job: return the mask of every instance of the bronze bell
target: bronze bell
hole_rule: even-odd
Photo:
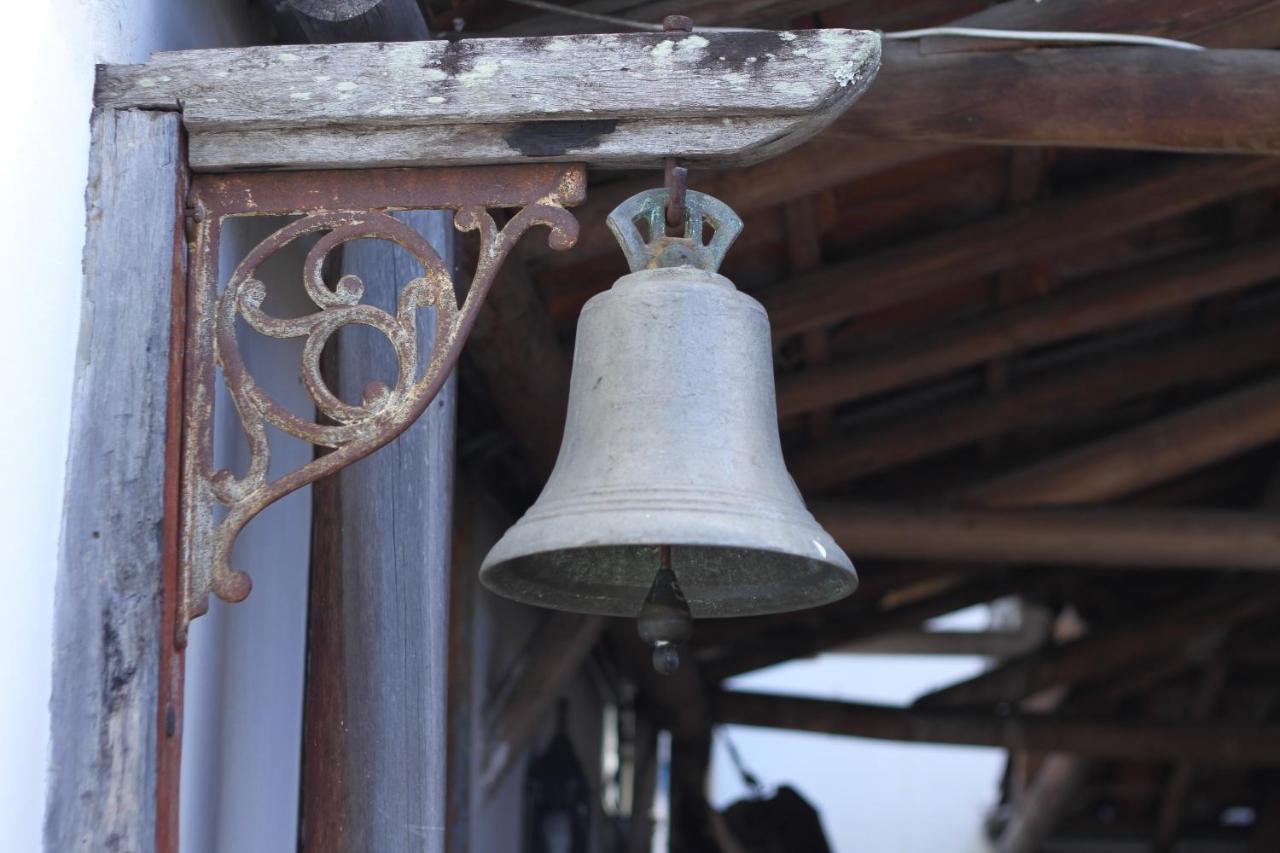
[[[685,236],[666,235],[665,189],[638,194],[617,207],[607,220],[633,271],[584,305],[578,325],[565,433],[553,472],[537,501],[489,552],[481,568],[481,580],[491,590],[518,601],[568,611],[640,618],[641,636],[655,647],[655,667],[670,672],[679,661],[674,648],[689,637],[693,618],[758,615],[812,607],[837,600],[853,592],[858,581],[850,560],[808,511],[784,464],[778,432],[770,328],[764,307],[715,271],[743,225],[728,206],[705,194],[687,191]],[[702,243],[704,220],[715,231],[707,245]],[[647,225],[648,241],[639,233],[638,222]]]

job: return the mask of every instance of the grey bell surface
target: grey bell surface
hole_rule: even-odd
[[[586,304],[579,320],[565,433],[555,468],[538,500],[489,552],[480,570],[483,583],[498,594],[530,604],[578,612],[633,617],[640,612],[661,565],[661,548],[670,546],[669,563],[694,618],[754,615],[808,608],[837,600],[853,592],[858,582],[851,561],[810,514],[785,467],[778,434],[770,329],[764,308],[718,273],[688,265],[632,271]],[[643,258],[629,251],[633,269],[643,266]]]

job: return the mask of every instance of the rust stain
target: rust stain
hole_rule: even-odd
[[[244,600],[253,585],[247,575],[230,567],[229,554],[241,528],[271,503],[374,452],[408,428],[431,403],[454,368],[497,271],[516,242],[533,225],[547,226],[549,246],[564,251],[575,243],[579,225],[565,207],[585,198],[586,172],[582,165],[543,164],[524,166],[264,173],[199,176],[192,182],[193,236],[184,390],[181,565],[177,641],[183,646],[189,621],[206,611],[210,591],[229,602]],[[393,387],[372,383],[358,406],[343,402],[326,384],[320,372],[320,353],[336,330],[355,323],[379,330],[393,346],[400,367]],[[325,258],[337,247],[356,239],[382,239],[403,247],[421,263],[424,274],[402,286],[394,314],[362,303],[363,285],[356,276],[345,276],[331,290],[320,275]],[[258,387],[240,354],[235,327],[241,318],[257,333],[278,339],[305,338],[301,376],[324,423],[299,418]],[[417,231],[389,215],[395,210],[453,210],[455,229],[480,232],[481,249],[469,290],[460,306],[451,274],[438,253]],[[266,260],[292,242],[307,235],[320,235],[303,262],[303,287],[318,310],[303,317],[280,319],[261,309],[266,290],[254,274]],[[213,393],[220,368],[249,444],[250,463],[243,477],[212,466]],[[301,215],[262,241],[242,259],[219,294],[218,248],[223,221],[234,216]],[[268,425],[331,451],[274,480],[269,479]],[[417,311],[435,309],[435,341],[425,368],[418,374]],[[518,208],[500,228],[490,208]]]

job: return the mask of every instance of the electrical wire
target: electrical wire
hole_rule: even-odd
[[[1153,36],[1130,34],[1060,31],[1031,31],[962,27],[941,26],[919,29],[881,33],[885,40],[904,40],[917,39],[933,36],[950,36],[1049,43],[1139,45],[1196,51],[1205,50],[1203,46],[1184,41]]]
[[[663,31],[662,25],[634,20],[620,17],[590,12],[541,0],[506,0],[514,4],[549,12],[555,14],[603,23],[645,31]]]
[[[911,30],[882,32],[882,38],[886,40],[911,40],[934,36],[944,36],[1029,42],[1048,44],[1102,44],[1158,47],[1194,51],[1205,50],[1203,46],[1184,41],[1148,35],[1095,32],[1011,30],[954,26],[939,26]],[[609,15],[590,12],[544,0],[506,0],[511,3],[560,15],[643,31],[663,31],[662,25]],[[702,32],[759,32],[763,30],[751,28],[719,27],[697,27]]]

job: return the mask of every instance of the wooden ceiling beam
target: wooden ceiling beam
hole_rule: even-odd
[[[1280,88],[1271,84],[1280,74],[1280,55],[1268,50],[1180,50],[1158,47],[1073,47],[925,54],[918,43],[885,42],[881,74],[864,99],[837,120],[838,129],[871,140],[896,140],[956,144],[1036,145],[1118,148],[1209,153],[1280,154],[1280,143],[1272,117],[1280,113]]]
[[[896,419],[788,455],[788,467],[803,493],[818,493],[839,487],[852,479],[897,467],[994,436],[1041,425],[1070,423],[1136,398],[1202,382],[1224,379],[1280,361],[1279,315],[1271,314],[1249,324],[1229,326],[1188,339],[1182,336],[1153,345],[1147,341],[1117,353],[1111,352],[1024,382],[995,396],[967,399],[908,418]]]
[[[736,691],[714,695],[712,708],[719,723],[844,735],[892,741],[999,747],[1162,762],[1181,757],[1210,764],[1280,766],[1280,727],[1203,723],[1171,723],[1098,719],[1022,713],[999,716],[983,711],[902,708]]]
[[[1053,686],[1074,687],[1090,681],[1103,681],[1116,672],[1162,653],[1175,657],[1194,654],[1195,639],[1205,632],[1216,631],[1272,613],[1280,606],[1280,590],[1275,584],[1234,583],[1206,594],[1201,592],[1112,626],[1092,631],[1077,639],[1051,648],[1015,657],[975,677],[920,696],[915,705],[922,707],[994,706],[1004,703],[1015,703]]]
[[[761,634],[743,633],[742,641],[734,645],[730,654],[720,660],[703,665],[708,678],[713,683],[744,673],[798,658],[812,657],[846,644],[888,633],[917,628],[927,620],[972,606],[1045,585],[1048,579],[1002,574],[995,577],[955,585],[921,599],[885,609],[857,615],[830,614],[818,628],[801,625]]]
[[[987,482],[966,491],[964,499],[988,506],[1069,505],[1116,499],[1280,439],[1280,378],[1272,378],[1112,435]]]
[[[1078,251],[1079,247],[1245,193],[1280,185],[1280,158],[1181,157],[1164,160],[1117,179],[1099,182],[1084,189],[926,237],[893,246],[784,281],[760,293],[777,336],[785,336],[909,302],[947,286],[985,276],[1033,260]]]
[[[792,201],[818,191],[949,150],[953,146],[937,142],[905,142],[867,139],[857,126],[858,116],[886,78],[893,87],[892,69],[882,68],[879,78],[865,97],[836,125],[802,147],[755,166],[724,172],[692,171],[691,186],[722,199],[741,214]],[[1280,1],[1234,0],[1206,4],[1200,0],[1173,0],[1153,9],[1149,0],[1123,0],[1103,4],[1081,0],[1056,0],[1051,5],[1031,0],[1012,0],[953,22],[958,25],[1013,29],[1106,30],[1180,38],[1193,37],[1245,15],[1272,14],[1280,22]],[[580,212],[583,232],[577,248],[571,253],[548,254],[539,261],[555,268],[570,265],[612,252],[613,242],[604,225],[605,216],[621,201],[656,184],[656,178],[636,177],[594,188]],[[1265,35],[1266,29],[1256,26],[1220,46],[1239,47],[1269,47],[1280,43]],[[719,18],[707,19],[701,9],[686,10],[679,13],[693,16],[696,24],[719,23]],[[881,27],[886,24],[857,16],[860,25]],[[936,48],[942,40],[929,38],[925,43]],[[974,45],[971,38],[955,42]],[[886,89],[885,100],[893,100]]]
[[[1280,525],[1271,514],[1203,510],[1069,509],[940,509],[889,504],[843,502],[813,505],[815,516],[854,559],[879,557],[891,559],[957,561],[973,563],[1015,563],[1124,568],[1253,570],[1280,571]]]
[[[991,359],[1035,347],[1116,328],[1183,307],[1199,300],[1232,292],[1275,278],[1280,267],[1280,243],[1271,240],[1245,246],[1212,250],[1164,259],[1138,269],[1112,272],[1067,287],[1047,297],[997,311],[922,338],[910,340],[876,352],[785,375],[778,382],[778,415],[784,418],[841,402],[848,402],[942,376]]]

